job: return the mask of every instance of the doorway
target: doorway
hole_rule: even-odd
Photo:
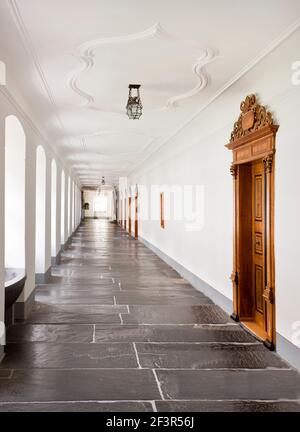
[[[275,140],[278,126],[274,125],[271,113],[267,111],[265,107],[257,103],[256,95],[249,95],[241,105],[241,113],[232,133],[230,142],[226,147],[233,151],[233,161],[231,171],[234,181],[233,186],[234,204],[233,267],[231,278],[233,285],[233,319],[240,322],[265,343],[269,349],[275,349],[275,270],[274,247],[274,183],[275,161]]]
[[[264,340],[267,339],[267,311],[263,297],[266,278],[266,255],[265,251],[266,241],[265,223],[266,215],[266,199],[265,189],[266,183],[263,159],[260,159],[252,162],[240,165],[239,170],[239,179],[240,183],[239,192],[239,206],[240,246],[239,250],[240,272],[240,311],[239,313],[240,319],[247,327]]]

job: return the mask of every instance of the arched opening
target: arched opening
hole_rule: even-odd
[[[57,237],[57,219],[56,215],[57,205],[57,167],[56,162],[53,158],[51,166],[51,255],[52,257],[56,257],[57,249],[57,243],[56,245]]]
[[[46,225],[45,227],[46,209],[46,157],[45,152],[42,146],[38,146],[36,153],[36,249],[35,270],[36,274],[44,274],[46,270],[45,255],[45,233]]]
[[[25,269],[25,162],[26,140],[25,134],[22,126],[18,119],[14,116],[8,116],[5,121],[5,268],[14,268]]]
[[[61,179],[61,244],[64,245],[65,241],[65,175],[64,170],[62,170]]]

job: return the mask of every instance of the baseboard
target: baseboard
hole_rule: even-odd
[[[62,247],[62,250],[65,251],[71,243],[72,239],[72,236],[70,236],[67,241],[66,241]]]
[[[284,337],[278,333],[276,335],[276,350],[278,354],[288,362],[290,363],[290,365],[299,370],[300,370],[300,347],[298,347],[292,343]]]
[[[36,273],[35,276],[35,281],[37,285],[41,284],[45,284],[48,283],[49,279],[51,275],[51,265],[46,272],[47,273]]]
[[[60,250],[56,257],[51,257],[51,265],[54,266],[59,264],[61,260],[61,256],[62,250]]]
[[[215,304],[219,306],[229,314],[231,314],[233,309],[233,304],[231,300],[205,282],[176,261],[172,258],[167,255],[155,246],[143,238],[139,236],[139,240],[143,243],[164,261],[169,265],[175,270],[195,288],[203,293],[211,299]]]
[[[15,320],[26,320],[30,313],[34,304],[35,298],[35,288],[25,302],[16,302],[14,305],[14,316]]]

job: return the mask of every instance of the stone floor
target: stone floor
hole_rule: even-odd
[[[300,379],[298,373],[234,322],[205,296],[197,291],[141,243],[132,239],[117,226],[108,222],[91,220],[84,223],[73,237],[72,243],[63,255],[61,264],[53,268],[50,284],[37,287],[35,307],[28,320],[9,328],[6,356],[0,367],[0,411],[253,411],[299,411]]]

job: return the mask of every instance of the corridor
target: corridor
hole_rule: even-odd
[[[37,286],[34,307],[28,320],[8,328],[6,352],[0,371],[0,411],[240,411],[300,411],[299,399],[300,379],[298,373],[234,322],[217,306],[190,285],[165,263],[139,241],[133,239],[116,224],[107,221],[90,219],[82,223],[73,236],[71,244],[62,254],[61,264],[53,267],[50,283]]]

